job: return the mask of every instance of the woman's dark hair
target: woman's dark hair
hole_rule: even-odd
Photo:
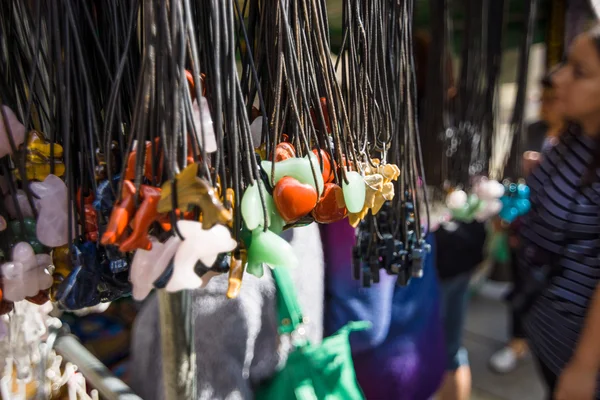
[[[598,181],[598,176],[597,172],[600,167],[600,132],[595,138],[595,144],[594,157],[591,164],[589,168],[584,175],[582,181],[582,185],[589,185]],[[588,35],[590,36],[594,43],[597,51],[597,55],[600,59],[600,24],[588,31]]]

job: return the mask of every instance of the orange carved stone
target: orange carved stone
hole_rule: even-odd
[[[110,244],[114,245],[118,243],[123,235],[135,211],[135,196],[136,189],[131,181],[125,180],[123,183],[123,188],[121,201],[113,207],[107,228],[101,239],[101,244],[106,245]]]

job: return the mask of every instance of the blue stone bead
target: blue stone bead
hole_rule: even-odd
[[[519,198],[524,199],[529,199],[530,195],[530,189],[527,185],[523,184],[519,184],[517,188],[517,194]]]
[[[518,211],[519,216],[525,215],[526,213],[530,211],[531,207],[531,202],[527,199],[518,199],[517,202],[516,207]]]

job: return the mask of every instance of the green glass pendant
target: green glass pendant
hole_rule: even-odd
[[[251,244],[248,250],[248,265],[255,265],[264,263],[273,268],[278,267],[292,268],[296,266],[298,261],[294,254],[291,246],[287,241],[271,231],[264,231],[261,229],[257,229],[252,232],[252,239]]]
[[[35,254],[42,254],[50,252],[50,248],[44,245],[37,239],[36,230],[36,221],[32,218],[23,218],[24,225],[22,230],[20,221],[16,220],[9,222],[10,231],[14,234],[8,239],[11,246],[19,242],[24,241],[30,244],[34,250]]]
[[[253,263],[247,262],[246,272],[258,278],[262,278],[264,274],[264,268],[262,263]]]
[[[255,181],[254,183],[248,186],[242,198],[241,205],[241,209],[242,217],[248,229],[252,231],[256,229],[260,226],[265,226],[265,216],[262,209],[261,197],[259,190],[262,190],[265,199],[267,199],[268,195],[261,181]]]
[[[472,218],[472,214],[467,204],[466,203],[464,207],[451,210],[452,216],[455,220],[463,222],[469,222]]]
[[[257,181],[249,186],[244,193],[241,204],[241,210],[243,219],[249,231],[253,231],[258,228],[265,226],[265,220],[259,190],[259,186],[262,191],[265,199],[267,211],[267,227],[272,231],[278,234],[281,233],[285,224],[276,207],[272,196],[268,194],[262,181]]]
[[[301,183],[310,185],[317,190],[319,195],[323,193],[324,182],[318,159],[312,152],[309,156],[302,158],[290,158],[276,163],[275,168],[275,175],[273,181],[274,185],[282,178],[286,176],[292,177]],[[268,161],[262,161],[261,166],[271,178],[272,162]],[[312,163],[316,176],[316,183],[311,167],[311,163]]]
[[[477,195],[473,194],[470,194],[468,198],[467,203],[469,207],[469,209],[473,211],[474,213],[479,207],[481,202]]]
[[[476,195],[472,194],[468,197],[466,204],[461,208],[451,210],[453,218],[456,220],[469,223],[473,221],[475,215],[484,205],[482,201]]]
[[[269,227],[268,225],[269,230],[279,235],[282,232],[285,225],[285,222],[279,213],[277,209],[274,201],[272,196],[267,195],[267,208],[269,220]]]
[[[347,208],[350,213],[359,213],[363,208],[365,203],[366,193],[366,188],[364,178],[357,172],[351,171],[346,173],[348,183],[342,181],[342,185],[345,203]]]

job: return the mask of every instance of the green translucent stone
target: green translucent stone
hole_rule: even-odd
[[[342,181],[342,187],[345,201],[347,208],[350,213],[359,213],[363,208],[365,203],[366,191],[366,187],[364,179],[358,172],[352,171],[346,173],[348,183]]]
[[[42,254],[49,253],[49,248],[45,246],[40,242],[36,239],[32,239],[27,242],[32,246],[35,254]]]
[[[466,222],[472,222],[476,213],[483,207],[484,207],[484,203],[475,195],[470,195],[467,200],[467,202],[461,209],[452,209],[452,215],[454,219],[459,221]]]
[[[470,222],[473,216],[467,204],[465,204],[465,206],[461,208],[453,209],[451,211],[453,219],[458,221],[465,222]]]
[[[488,202],[483,200],[478,199],[476,204],[475,204],[472,206],[473,210],[473,216],[482,211],[488,206]]]
[[[275,233],[279,234],[282,232],[285,225],[285,221],[283,219],[280,215],[277,209],[274,201],[272,196],[267,195],[267,208],[268,212],[269,222],[268,229]]]
[[[24,241],[31,245],[35,254],[45,254],[50,252],[50,248],[45,246],[37,239],[36,228],[36,222],[34,218],[23,218],[24,226],[23,224],[24,230],[21,229],[21,222],[18,220],[10,221],[9,224],[10,229],[13,235],[9,239],[10,248],[19,242]]]
[[[35,238],[36,232],[36,222],[34,218],[23,218],[24,225],[25,236],[29,237],[34,236]],[[9,221],[9,225],[13,231],[14,235],[20,235],[21,240],[23,240],[21,228],[21,223],[19,220]]]
[[[258,278],[262,278],[264,274],[264,268],[262,263],[248,263],[246,268],[246,272]]]
[[[267,227],[272,231],[278,234],[281,233],[285,224],[276,207],[272,196],[268,194],[262,181],[257,181],[248,187],[244,193],[241,204],[241,209],[242,217],[249,231],[253,231],[260,227],[265,227],[265,220],[259,190],[259,186],[263,193],[266,204],[267,212]]]
[[[262,190],[265,200],[268,196],[263,184],[261,181],[255,181],[253,184],[248,186],[242,198],[241,205],[241,209],[242,217],[247,227],[251,232],[261,226],[265,226],[265,216],[263,212],[261,198],[259,190]]]
[[[283,177],[288,176],[293,178],[304,184],[308,184],[317,190],[319,195],[323,193],[324,182],[318,159],[312,152],[308,157],[300,158],[290,158],[276,163],[275,168],[275,175],[273,181],[275,185]],[[272,162],[268,161],[262,161],[261,165],[263,169],[271,179]],[[316,183],[311,168],[311,163],[312,163],[316,176]]]
[[[480,206],[481,202],[478,197],[477,195],[471,194],[468,198],[467,203],[470,209],[474,211],[476,211],[479,206]]]
[[[252,232],[252,239],[251,244],[248,250],[248,265],[255,265],[264,263],[273,268],[278,267],[287,267],[289,268],[297,266],[298,261],[293,252],[291,245],[285,240],[276,234],[270,231],[265,232],[261,229],[257,229]]]

